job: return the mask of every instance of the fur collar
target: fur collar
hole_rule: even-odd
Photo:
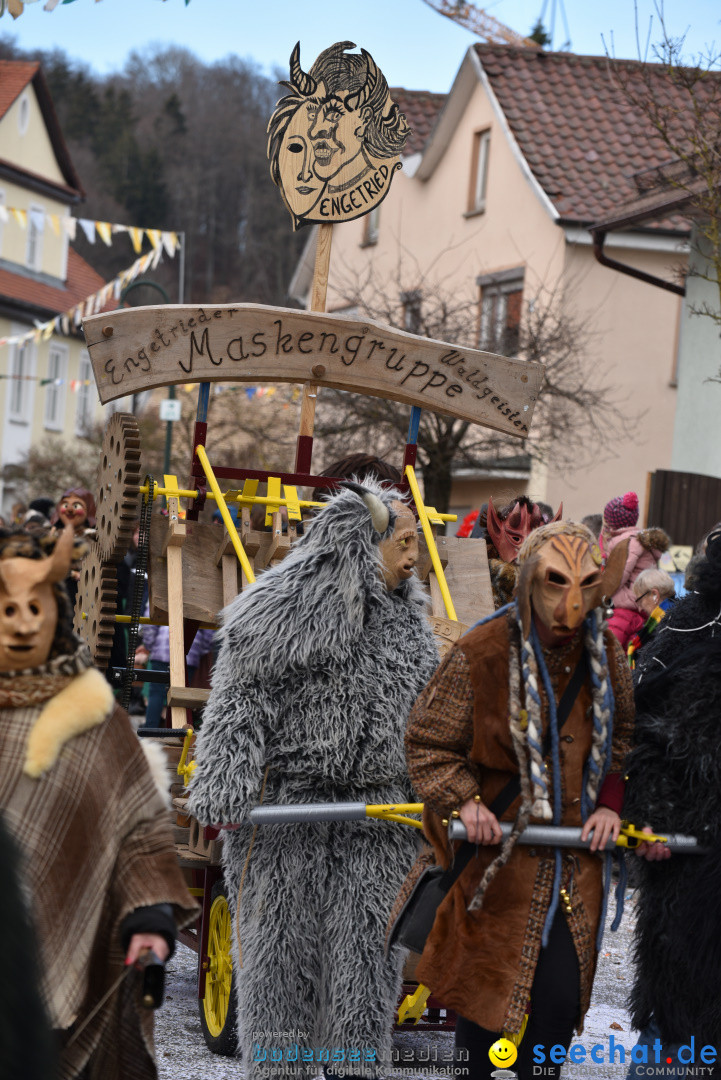
[[[114,698],[111,688],[101,673],[96,668],[88,668],[46,702],[29,733],[23,772],[33,778],[38,778],[55,764],[63,746],[73,738],[102,723],[114,705]]]

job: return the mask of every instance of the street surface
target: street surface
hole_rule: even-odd
[[[212,1054],[206,1047],[201,1031],[196,993],[196,955],[180,944],[175,957],[168,966],[166,1003],[156,1016],[156,1042],[160,1080],[242,1080],[244,1073],[239,1060]],[[604,1064],[587,1061],[583,1064],[565,1063],[561,1080],[623,1080],[628,1069],[625,1065],[608,1063],[609,1036],[629,1051],[636,1041],[625,1006],[625,1000],[630,984],[630,960],[634,904],[627,898],[623,921],[618,932],[612,934],[609,929],[615,910],[612,893],[607,927],[598,967],[592,1000],[583,1035],[574,1042],[585,1047],[587,1059],[594,1044],[602,1044]],[[404,1080],[428,1080],[430,1073],[413,1072],[412,1057],[421,1053],[427,1062],[434,1059],[447,1068],[453,1041],[452,1033],[403,1033],[395,1035],[394,1046],[399,1052],[398,1068],[404,1070]]]

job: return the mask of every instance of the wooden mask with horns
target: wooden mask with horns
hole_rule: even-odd
[[[50,556],[38,559],[21,557],[0,558],[0,672],[7,672],[35,668],[45,663],[50,653],[58,621],[58,607],[53,587],[55,583],[64,580],[69,572],[75,539],[73,525],[69,524],[64,528]]]
[[[530,634],[532,614],[559,643],[573,634],[593,608],[597,607],[605,596],[613,595],[621,581],[626,561],[628,543],[624,542],[614,547],[604,570],[597,543],[588,529],[574,523],[558,522],[538,528],[524,544],[519,554],[520,571],[516,593],[524,638]]]

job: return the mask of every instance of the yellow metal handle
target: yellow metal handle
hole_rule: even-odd
[[[414,500],[423,532],[446,610],[448,618],[453,621],[458,621],[438,553],[429,518],[421,496],[414,470],[411,465],[407,465],[405,471]]]
[[[229,511],[225,500],[211,466],[204,446],[200,444],[195,447],[196,456],[200,462],[212,491],[239,561],[248,583],[255,583],[255,576]]]
[[[425,1010],[427,1001],[431,993],[430,989],[422,984],[419,984],[415,992],[411,995],[407,995],[399,1007],[398,1018],[399,1025],[413,1019],[416,1025],[421,1018]]]

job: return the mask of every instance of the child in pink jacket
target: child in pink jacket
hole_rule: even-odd
[[[634,491],[615,498],[606,503],[603,514],[603,524],[599,544],[605,560],[615,546],[625,540],[629,541],[625,569],[620,586],[613,596],[613,613],[607,624],[625,650],[632,636],[645,624],[645,616],[638,608],[632,587],[635,580],[642,570],[657,566],[660,557],[670,544],[669,536],[660,528],[637,529],[639,511],[638,497]]]

